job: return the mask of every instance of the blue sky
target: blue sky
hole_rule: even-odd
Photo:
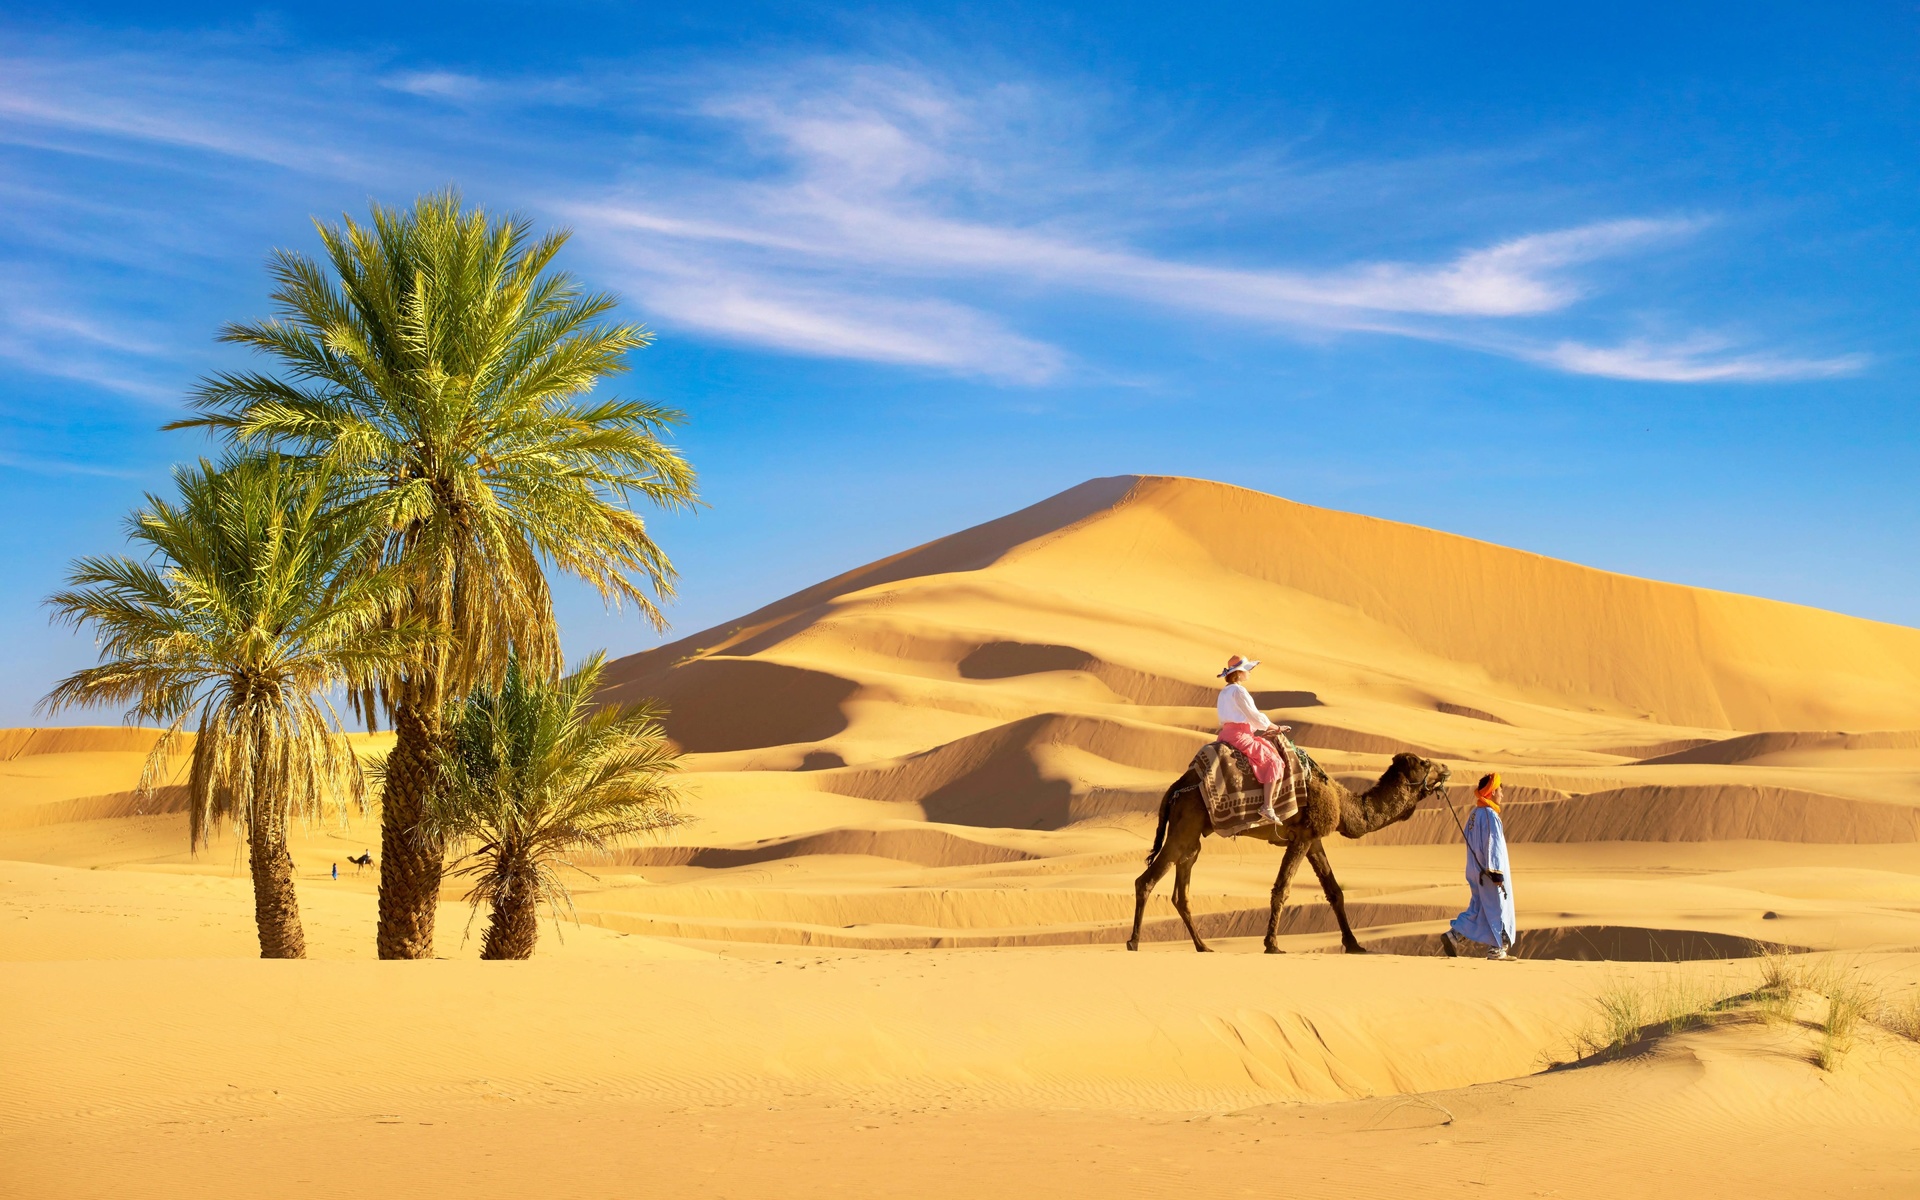
[[[122,515],[203,442],[159,431],[198,374],[238,360],[212,340],[219,323],[265,315],[267,251],[315,248],[310,222],[454,183],[471,201],[576,230],[564,262],[659,333],[618,389],[679,406],[708,509],[655,524],[684,576],[670,619],[685,634],[848,567],[1031,502],[1096,474],[1185,473],[1513,545],[1610,569],[1920,624],[1916,281],[1920,257],[1920,10],[1913,4],[1481,6],[1279,4],[886,6],[557,4],[345,5],[53,6],[0,20],[0,481],[10,519],[0,531],[0,724],[30,723],[32,702],[92,647],[47,626],[41,602],[74,554],[118,549]],[[641,649],[657,640],[638,620],[563,588],[560,608],[569,651]]]

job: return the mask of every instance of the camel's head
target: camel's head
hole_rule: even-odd
[[[1420,803],[1445,788],[1450,778],[1450,768],[1447,764],[1434,762],[1410,753],[1402,753],[1395,756],[1394,765],[1401,773],[1405,790],[1410,793],[1410,802],[1392,819],[1396,822],[1409,819]]]

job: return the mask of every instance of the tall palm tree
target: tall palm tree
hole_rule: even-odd
[[[176,471],[177,503],[152,496],[129,520],[129,539],[148,551],[143,560],[122,556],[81,558],[69,573],[69,589],[50,598],[56,621],[95,631],[101,661],[62,680],[42,703],[50,711],[90,704],[130,704],[129,718],[165,725],[140,784],[147,791],[162,779],[185,724],[198,713],[188,783],[191,847],[197,850],[221,823],[232,820],[247,838],[262,958],[304,958],[305,947],[287,842],[288,823],[362,798],[360,766],[323,693],[337,685],[358,686],[407,660],[419,630],[390,622],[388,613],[404,600],[403,581],[395,571],[352,571],[365,532],[325,511],[326,483],[271,457],[238,461],[223,471],[206,462]]]
[[[571,910],[571,897],[560,871],[570,852],[583,849],[605,851],[621,838],[679,823],[666,777],[678,764],[661,728],[656,707],[594,706],[605,655],[599,653],[558,683],[544,683],[511,663],[499,690],[477,689],[452,714],[442,757],[447,781],[430,802],[428,824],[438,837],[473,849],[455,864],[455,873],[476,877],[469,901],[491,907],[481,957],[489,959],[526,959],[535,951],[539,905]]]
[[[413,661],[355,700],[370,725],[378,699],[398,733],[383,785],[379,953],[387,958],[430,956],[444,849],[421,822],[440,777],[443,705],[477,686],[498,685],[514,655],[535,676],[555,678],[562,664],[545,572],[549,565],[586,580],[611,604],[630,602],[658,628],[664,624],[652,598],[670,596],[674,569],[631,506],[636,497],[673,509],[696,503],[693,470],[661,436],[681,415],[651,404],[589,396],[652,336],[637,326],[603,320],[616,304],[550,267],[567,234],[533,238],[528,222],[466,211],[452,192],[422,198],[406,211],[374,207],[371,224],[318,225],[327,265],[284,250],[273,255],[275,318],[226,328],[221,337],[276,358],[278,372],[226,373],[205,380],[192,402],[200,415],[172,426],[213,428],[243,447],[266,447],[321,463],[337,480],[335,504],[363,514],[378,535],[368,561],[405,568],[412,591],[408,613],[436,635]]]

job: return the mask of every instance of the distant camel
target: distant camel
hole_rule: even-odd
[[[370,866],[373,861],[370,851],[364,851],[361,856],[348,856],[347,861],[355,865],[357,874],[362,870]]]
[[[1364,795],[1356,796],[1315,766],[1298,814],[1281,825],[1261,824],[1236,835],[1285,845],[1285,854],[1271,894],[1271,910],[1264,942],[1266,953],[1282,953],[1277,943],[1280,914],[1294,875],[1303,859],[1311,863],[1337,918],[1346,953],[1364,953],[1349,924],[1342,895],[1321,840],[1336,830],[1346,838],[1359,838],[1411,817],[1420,801],[1445,787],[1451,769],[1406,752],[1396,755],[1381,779]],[[1146,903],[1153,888],[1171,866],[1175,871],[1173,902],[1198,952],[1210,951],[1195,929],[1187,898],[1188,883],[1204,837],[1214,832],[1199,778],[1190,768],[1163,795],[1153,849],[1148,853],[1147,868],[1136,882],[1136,912],[1127,950],[1137,950]]]

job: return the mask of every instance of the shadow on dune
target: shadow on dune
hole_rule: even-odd
[[[848,722],[840,707],[859,687],[854,681],[828,673],[762,660],[718,657],[693,660],[662,674],[629,680],[607,689],[602,695],[607,701],[629,703],[654,696],[670,709],[664,724],[669,737],[686,753],[705,753],[755,749],[823,740],[846,730]]]
[[[1582,961],[1653,962],[1711,961],[1751,958],[1777,953],[1807,953],[1812,948],[1713,932],[1611,925],[1569,925],[1521,930],[1514,951],[1518,958]],[[1441,956],[1444,952],[1437,932],[1389,935],[1365,940],[1369,949],[1377,952],[1409,956]]]
[[[1785,788],[1730,784],[1650,785],[1565,796],[1540,789],[1512,788],[1503,815],[1508,840],[1519,843],[1768,841],[1825,844],[1894,844],[1920,841],[1920,809]],[[1439,845],[1459,840],[1453,817],[1435,800],[1406,821],[1372,835],[1376,844]],[[1456,809],[1472,804],[1467,795],[1454,795]]]
[[[920,804],[928,820],[947,824],[1024,829],[1059,828],[1088,814],[1078,801],[1092,789],[1079,788],[1048,762],[1062,755],[1083,754],[1124,767],[1158,772],[1170,782],[1207,739],[1205,735],[1146,723],[1073,714],[1043,713],[999,726],[903,758],[827,772],[821,783],[830,791],[876,800]],[[1163,783],[1151,789],[1155,803]]]
[[[856,855],[882,857],[929,867],[967,866],[1032,860],[1037,856],[1011,848],[965,838],[937,828],[876,829],[847,828],[787,838],[772,839],[757,845],[741,847],[661,846],[626,848],[608,856],[606,861],[626,866],[692,866],[706,868],[725,868],[807,856],[830,855]]]
[[[1639,765],[1670,764],[1737,764],[1768,755],[1799,750],[1920,750],[1920,730],[1896,730],[1858,733],[1830,732],[1764,732],[1743,735],[1682,748],[1642,759]]]
[[[1148,706],[1213,708],[1217,700],[1218,688],[1116,665],[1078,647],[1002,640],[981,644],[962,657],[956,665],[961,678],[972,680],[996,680],[1057,671],[1074,671],[1089,674],[1105,683],[1113,692],[1134,704]],[[1312,691],[1254,691],[1255,702],[1264,709],[1285,709],[1320,706],[1320,698]]]

